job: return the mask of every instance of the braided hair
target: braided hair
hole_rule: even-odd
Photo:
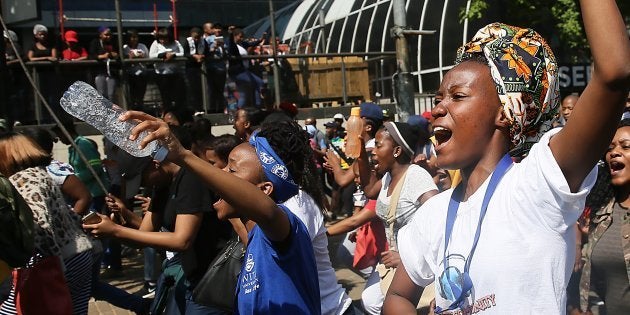
[[[294,121],[288,120],[278,122],[262,124],[258,135],[267,139],[268,143],[282,160],[299,187],[311,196],[320,208],[323,209],[321,202],[323,197],[323,192],[316,168],[313,158],[313,151],[310,145],[308,134]]]

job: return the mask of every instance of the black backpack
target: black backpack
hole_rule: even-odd
[[[9,266],[14,267],[24,266],[34,254],[34,226],[33,215],[31,210],[22,197],[12,185],[8,179],[0,174],[0,228],[0,259],[6,262]]]

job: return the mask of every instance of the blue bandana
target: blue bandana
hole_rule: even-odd
[[[274,189],[274,194],[276,203],[282,203],[298,193],[299,188],[293,179],[286,166],[270,146],[266,138],[258,136],[256,131],[250,138],[249,143],[255,147],[257,155],[260,161],[266,177],[273,183]]]

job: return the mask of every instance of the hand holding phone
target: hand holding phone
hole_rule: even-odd
[[[100,216],[95,212],[91,212],[84,216],[83,216],[82,220],[83,224],[89,225],[93,224],[97,224],[101,222],[102,220]]]

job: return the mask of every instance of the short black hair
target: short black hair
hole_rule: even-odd
[[[630,118],[624,118],[626,119],[622,119],[619,123],[617,127],[617,129],[624,127],[630,126]]]
[[[236,28],[232,30],[232,32],[233,36],[242,35],[244,35],[244,33],[242,29],[240,28]]]
[[[365,123],[368,125],[372,126],[370,133],[369,133],[372,138],[374,138],[375,137],[377,132],[381,127],[383,123],[382,122],[382,121],[377,120],[373,120],[369,118],[365,117],[364,116]]]
[[[225,134],[220,136],[204,141],[201,145],[204,150],[213,150],[216,154],[222,161],[227,163],[230,152],[237,146],[243,142],[236,136],[229,134]]]
[[[54,142],[52,134],[47,130],[42,128],[36,127],[30,127],[20,131],[20,132],[33,140],[45,151],[50,154],[53,150]]]
[[[212,132],[212,123],[206,118],[200,118],[195,120],[191,127],[191,131],[195,142],[204,141],[209,140],[213,138]]]
[[[170,40],[170,30],[169,32],[168,28],[161,28],[157,31],[156,36],[156,38],[161,39],[163,39]]]
[[[286,112],[282,111],[274,111],[266,115],[266,116],[262,122],[262,124],[271,123],[276,123],[282,121],[293,121],[293,120]]]
[[[261,125],[265,118],[268,114],[268,112],[267,112],[255,107],[243,107],[241,109],[246,116],[245,117],[248,122],[250,122],[250,125],[252,130],[257,128],[257,127]]]
[[[194,120],[193,114],[191,110],[186,108],[180,108],[173,106],[172,106],[165,109],[164,114],[165,115],[169,113],[171,113],[179,122],[181,126],[193,124]]]
[[[127,34],[128,36],[129,37],[137,36],[136,37],[139,35],[137,30],[135,29],[131,29],[127,30]]]
[[[190,150],[192,146],[192,136],[188,128],[181,126],[170,125],[169,127],[171,132],[178,140],[185,149]]]

